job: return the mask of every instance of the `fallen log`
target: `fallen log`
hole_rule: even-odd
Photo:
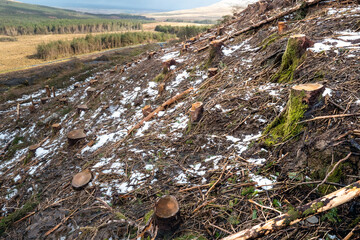
[[[241,240],[252,239],[260,237],[271,233],[286,227],[297,223],[318,213],[324,212],[343,204],[348,202],[355,198],[360,196],[360,180],[350,185],[332,193],[317,199],[305,205],[299,207],[295,209],[291,210],[284,214],[278,216],[263,223],[257,225],[249,229],[246,229],[242,231],[224,238],[222,240]]]

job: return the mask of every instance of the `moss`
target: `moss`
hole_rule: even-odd
[[[341,163],[329,176],[327,180],[327,182],[339,183],[346,178],[346,174],[344,174],[344,168],[350,164],[348,163]],[[334,186],[325,185],[321,185],[318,190],[322,195],[326,195],[336,190],[336,187]],[[320,175],[319,179],[322,179],[326,177],[327,172],[331,170],[334,167],[335,163],[328,168],[322,168],[320,169],[318,174]]]
[[[302,214],[301,212],[296,209],[292,207],[291,206],[287,213],[288,215],[288,216],[285,220],[285,222],[284,220],[285,225],[290,225],[291,222],[295,220],[300,218]]]
[[[154,211],[152,210],[151,210],[145,214],[144,218],[144,222],[147,223],[153,215]]]
[[[279,33],[275,33],[271,35],[262,41],[260,45],[262,49],[263,50],[264,50],[271,44],[282,37],[282,35],[277,34]]]
[[[254,193],[255,192],[255,188],[252,186],[250,186],[250,187],[243,189],[241,193],[242,196],[246,196]]]
[[[341,222],[341,221],[338,215],[337,210],[338,212],[337,208],[334,208],[330,210],[320,218],[322,219],[320,220],[324,221],[326,220],[332,223],[336,223]]]
[[[39,203],[40,199],[39,200],[39,195],[33,195],[30,200],[25,203],[22,208],[18,209],[14,212],[3,218],[0,222],[0,236],[5,232],[7,228],[8,228],[15,222],[19,220],[25,216],[31,211],[35,209]]]
[[[313,204],[312,203],[311,207],[305,210],[302,215],[304,217],[308,217],[306,216],[312,215],[318,212],[316,211],[325,205],[324,204],[323,202],[317,202]]]
[[[116,219],[122,220],[123,218],[124,220],[128,218],[123,214],[119,212],[115,212],[115,215]]]
[[[286,50],[282,58],[282,60],[280,68],[278,72],[272,76],[271,81],[274,82],[284,83],[288,82],[292,82],[294,77],[294,72],[301,62],[303,62],[305,55],[300,56],[297,43],[297,40],[293,38],[289,38]]]
[[[285,112],[278,117],[271,123],[265,129],[264,133],[269,135],[265,140],[265,145],[271,146],[275,144],[280,141],[285,141],[290,138],[295,136],[301,132],[303,128],[303,125],[298,123],[303,117],[305,113],[308,108],[308,105],[302,102],[302,95],[298,96],[291,96],[286,108]]]
[[[164,78],[165,77],[164,73],[161,73],[157,75],[153,80],[155,82],[161,82]]]

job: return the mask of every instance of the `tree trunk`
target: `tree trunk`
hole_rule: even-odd
[[[196,122],[200,121],[201,117],[202,119],[203,111],[203,103],[201,102],[197,102],[193,104],[192,105],[192,106],[189,111],[190,115],[191,122]]]

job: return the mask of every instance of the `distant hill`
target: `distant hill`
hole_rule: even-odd
[[[153,18],[160,21],[164,21],[168,19],[176,20],[191,21],[197,21],[210,20],[215,21],[219,19],[223,16],[231,14],[234,6],[235,6],[241,9],[244,9],[251,3],[257,2],[259,0],[222,0],[217,3],[204,7],[196,8],[185,10],[166,12],[157,13],[145,14],[145,16]]]
[[[37,5],[23,3],[5,0],[0,0],[0,34],[9,35],[39,34],[58,33],[80,33],[95,32],[116,31],[130,29],[141,29],[141,24],[143,20],[152,20],[141,15],[120,14],[113,14],[109,15],[103,14],[98,14],[84,13],[75,11]]]

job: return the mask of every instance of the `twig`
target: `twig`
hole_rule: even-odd
[[[358,225],[354,227],[351,231],[343,240],[348,240],[352,239],[352,235],[353,236],[355,231],[358,229],[360,229],[360,222]]]
[[[268,209],[276,212],[280,214],[284,214],[282,212],[278,210],[271,207],[264,206],[256,202],[251,199],[247,200],[251,203],[252,203],[262,208]]]
[[[226,168],[228,164],[228,161],[224,166],[222,172],[220,176],[217,180],[211,187],[207,192],[205,195],[205,196],[209,196],[208,195],[214,188],[221,179],[224,174],[226,170]]]
[[[356,116],[360,116],[360,113],[357,113],[353,114],[344,114],[334,115],[322,116],[316,117],[312,119],[301,121],[297,123],[304,123],[313,121],[318,120],[327,119],[334,118],[349,117]]]
[[[322,185],[326,182],[329,177],[336,169],[339,165],[340,164],[346,160],[350,157],[352,153],[350,152],[346,157],[340,160],[336,163],[332,169],[326,176],[321,183],[318,184],[313,190],[309,192],[305,198],[304,198],[302,202],[303,202],[314,192]]]
[[[200,209],[211,203],[215,202],[217,199],[215,198],[209,201],[207,201],[201,205],[196,208],[192,213],[193,214],[199,210]]]

